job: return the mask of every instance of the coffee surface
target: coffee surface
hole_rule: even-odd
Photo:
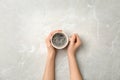
[[[66,41],[67,43],[66,36],[64,34],[60,33],[57,33],[53,36],[52,41],[53,45],[58,46],[56,47],[61,47],[65,45]]]

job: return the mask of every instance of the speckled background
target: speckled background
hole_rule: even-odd
[[[83,45],[79,51],[78,50],[77,58],[81,72],[85,80],[120,80],[120,0],[0,0],[0,80],[42,80],[42,77],[45,66],[46,58],[47,53],[44,39],[48,35],[50,31],[57,29],[63,29],[69,36],[73,33],[78,33],[82,39]],[[56,80],[69,80],[69,68],[67,59],[66,50],[60,50],[57,55],[56,62]]]

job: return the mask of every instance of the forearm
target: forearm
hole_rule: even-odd
[[[46,68],[44,73],[43,80],[55,80],[55,54],[49,54],[47,57],[47,61]]]
[[[82,80],[82,76],[79,69],[76,59],[74,55],[68,55],[69,64],[70,68],[69,66],[70,70],[70,79],[73,80]]]

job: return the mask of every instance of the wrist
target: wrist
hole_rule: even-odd
[[[48,57],[46,58],[51,59],[55,59],[56,55],[56,53],[50,52],[52,53],[48,53]]]
[[[72,51],[67,51],[68,55],[74,54],[76,52]]]
[[[70,52],[69,54],[68,52],[68,57],[72,58],[76,58],[75,52]]]
[[[71,62],[75,61],[76,59],[77,58],[73,55],[69,55],[68,57],[68,61]]]

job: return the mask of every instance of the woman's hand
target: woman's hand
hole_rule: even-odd
[[[46,44],[48,52],[48,54],[56,55],[56,49],[52,46],[51,41],[51,39],[54,33],[63,31],[61,30],[54,30],[56,31],[52,31],[48,36],[46,39]]]
[[[68,46],[67,53],[68,51],[68,55],[76,56],[75,55],[77,50],[80,46],[81,45],[81,41],[78,35],[79,34],[73,34],[70,38],[70,42]]]
[[[77,61],[75,57],[76,52],[79,47],[80,47],[81,43],[80,39],[78,35],[79,34],[73,34],[70,38],[70,43],[69,43],[67,51],[68,51],[68,57],[70,72],[70,80],[83,80],[82,77],[82,76],[79,69]]]
[[[46,39],[46,44],[48,52],[47,61],[45,71],[43,76],[43,80],[55,80],[55,63],[56,53],[56,49],[52,46],[51,41],[51,39],[54,33],[57,32],[61,32],[61,30],[54,30],[56,31],[52,31],[48,36]]]

